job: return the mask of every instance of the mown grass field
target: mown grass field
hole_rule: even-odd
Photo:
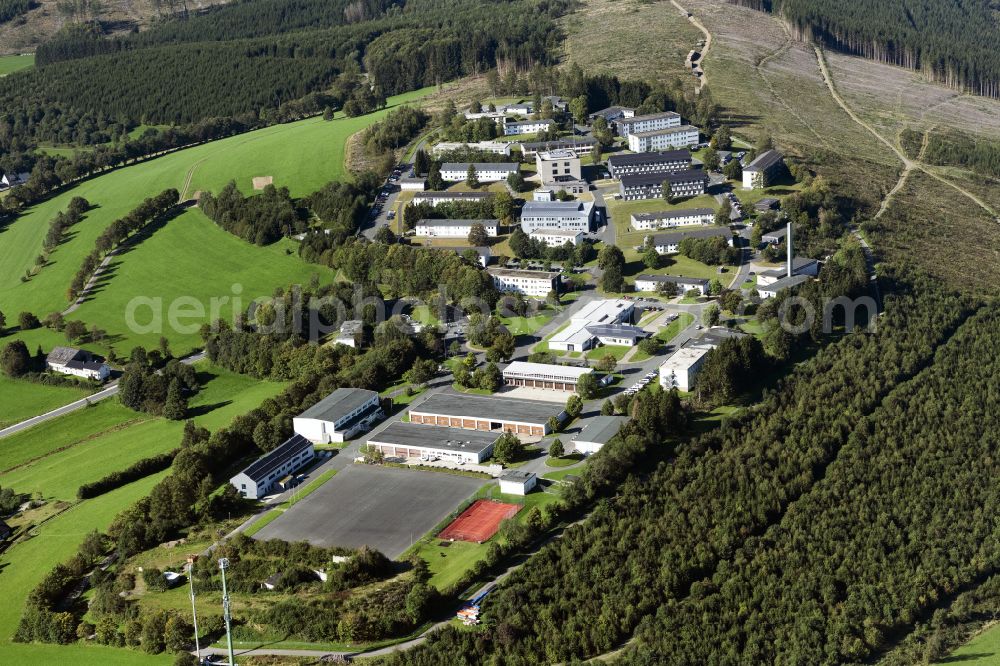
[[[306,195],[331,180],[344,178],[344,145],[349,136],[381,118],[394,106],[419,99],[424,90],[390,98],[388,109],[357,118],[340,117],[330,122],[317,118],[271,127],[168,154],[140,164],[116,170],[81,183],[31,208],[0,233],[0,302],[5,312],[29,310],[41,315],[66,308],[66,291],[84,256],[93,248],[94,240],[110,222],[126,214],[144,199],[172,186],[190,195],[199,190],[217,190],[234,179],[245,193],[252,192],[251,179],[256,176],[273,176],[275,185],[288,187],[294,197]],[[71,238],[54,251],[49,265],[28,283],[21,283],[20,278],[33,264],[40,251],[49,222],[57,212],[64,210],[72,196],[82,196],[96,206],[71,232]],[[218,277],[210,264],[202,263],[199,272],[201,279],[207,283]],[[202,249],[192,244],[184,244],[175,250],[197,257]],[[261,263],[270,257],[260,254]]]
[[[956,650],[948,658],[932,663],[939,664],[961,664],[965,666],[994,666],[1000,659],[1000,625],[994,623],[992,627],[977,635],[964,645]]]
[[[28,68],[33,66],[35,61],[34,53],[25,55],[20,55],[0,56],[0,76],[4,76],[13,72]]]
[[[49,411],[88,395],[90,391],[80,388],[42,385],[26,381],[15,380],[0,374],[0,429],[23,420]]]
[[[94,481],[112,472],[126,467],[139,459],[171,450],[179,445],[184,424],[128,410],[118,403],[116,398],[110,398],[83,410],[57,418],[3,439],[0,448],[0,485],[14,488],[18,492],[42,493],[45,498],[73,500],[80,484]],[[257,406],[266,398],[276,394],[284,387],[282,383],[257,381],[203,363],[197,366],[205,387],[190,401],[191,413],[196,423],[212,430],[227,424],[233,417]]]
[[[238,296],[243,310],[254,298],[271,295],[276,287],[297,284],[307,287],[312,276],[322,276],[322,282],[329,282],[333,275],[318,266],[306,263],[298,257],[296,242],[286,238],[264,248],[250,244],[221,229],[198,209],[190,209],[155,231],[145,240],[113,258],[106,275],[91,297],[71,316],[106,329],[109,333],[108,343],[113,345],[121,356],[138,344],[150,349],[156,346],[161,335],[167,336],[174,354],[182,355],[202,345],[198,330],[201,324],[210,323],[211,299],[221,299],[221,318],[232,321],[234,313],[233,303]],[[128,316],[129,302],[138,297],[158,300],[163,329],[146,331],[131,329]],[[178,298],[202,305],[203,316],[179,319],[184,328],[170,326],[171,303],[179,303]],[[152,307],[141,307],[136,312],[135,321],[144,325],[151,323],[154,316]]]

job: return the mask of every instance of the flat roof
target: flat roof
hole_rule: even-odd
[[[499,478],[501,481],[522,482],[526,482],[535,477],[536,473],[527,471],[515,469],[508,469],[501,474]]]
[[[676,182],[685,182],[697,180],[707,181],[708,177],[707,173],[701,170],[688,169],[683,171],[652,173],[624,174],[619,178],[623,186],[638,185],[661,184],[665,181]]]
[[[542,279],[550,280],[555,278],[560,273],[553,271],[527,270],[498,268],[490,268],[486,271],[492,275],[511,277],[520,277]]]
[[[249,466],[240,472],[256,482],[263,479],[289,459],[297,455],[304,449],[313,449],[313,444],[301,435],[295,434],[283,443],[257,460]]]
[[[587,424],[574,440],[575,441],[589,442],[605,444],[616,435],[620,428],[629,419],[624,416],[603,415],[591,418]]]
[[[375,391],[353,388],[339,388],[299,415],[298,418],[310,418],[333,422],[352,412],[379,395]]]
[[[590,137],[565,137],[559,139],[535,142],[521,142],[521,146],[530,150],[555,149],[566,146],[592,146],[598,141],[594,138]]]
[[[549,418],[560,415],[563,411],[563,406],[559,403],[494,396],[484,396],[464,394],[438,393],[431,396],[419,405],[409,410],[414,413],[461,417],[506,422],[516,422],[541,425],[547,424]]]
[[[650,334],[642,328],[626,324],[587,324],[586,331],[595,337],[606,337],[610,336],[619,337],[628,337],[633,339],[648,337]]]
[[[562,377],[566,379],[577,380],[582,376],[592,372],[591,368],[585,368],[552,364],[539,363],[520,361],[513,361],[503,371],[503,375],[508,373],[528,375],[543,374],[547,376]]]
[[[670,111],[660,112],[638,116],[634,116],[630,118],[617,119],[613,122],[625,124],[626,123],[640,122],[648,120],[654,120],[664,118],[680,117],[680,114]]]
[[[665,219],[672,219],[686,217],[694,215],[702,216],[705,215],[714,215],[715,211],[710,208],[691,208],[689,209],[681,209],[669,211],[660,211],[648,213],[640,213],[631,215],[634,220],[647,220],[651,221]]]
[[[633,308],[634,306],[633,302],[620,299],[602,299],[589,302],[573,315],[571,319],[582,319],[594,324],[605,323],[617,320],[622,313]]]
[[[772,149],[764,152],[757,156],[748,166],[744,168],[744,171],[764,169],[768,168],[781,161],[783,155]]]
[[[417,222],[417,226],[455,227],[468,226],[479,223],[485,226],[494,225],[499,225],[499,219],[434,219],[429,218],[425,219],[421,219]]]
[[[766,238],[770,237],[775,238],[784,238],[787,234],[787,227],[782,227],[780,228],[762,235],[762,238]]]
[[[558,236],[570,238],[571,237],[575,237],[583,233],[582,231],[558,229],[556,228],[536,228],[529,231],[529,236],[538,235]]]
[[[819,263],[818,260],[809,258],[795,256],[792,261],[793,273],[802,269]],[[787,276],[787,261],[781,267],[760,272],[760,275],[771,276]]]
[[[715,347],[715,345],[707,343],[702,343],[680,348],[676,351],[661,364],[660,368],[668,367],[672,369],[679,368],[687,369]]]
[[[668,151],[658,151],[642,153],[613,154],[607,158],[609,166],[616,165],[646,164],[667,163],[679,161],[691,162],[691,155],[689,150],[685,149]]]
[[[423,192],[414,195],[414,199],[424,198],[441,199],[453,198],[462,199],[484,199],[492,196],[492,193],[472,192],[448,191],[434,191],[432,192]]]
[[[555,121],[551,119],[544,119],[542,120],[511,121],[506,123],[505,122],[506,126],[512,126],[535,125],[539,124],[550,125],[555,124]]]
[[[636,277],[636,282],[641,281],[666,282],[676,284],[690,284],[709,285],[709,280],[701,278],[685,277],[681,276],[659,275],[652,275],[644,274]]]
[[[454,451],[459,451],[480,453],[492,446],[500,436],[500,432],[470,430],[440,426],[406,423],[394,421],[381,431],[370,436],[369,443],[374,443]]]
[[[681,126],[656,130],[651,130],[631,133],[632,135],[642,138],[657,136],[663,136],[678,133],[687,133],[692,131],[699,132],[698,128],[690,125],[681,125]]]
[[[576,153],[568,149],[553,149],[546,151],[539,151],[538,157],[543,160],[572,159],[577,159]]]
[[[706,238],[719,237],[728,239],[732,239],[732,233],[728,227],[702,227],[698,228],[686,229],[654,235],[653,240],[654,245],[663,245],[675,243],[687,238]]]
[[[527,201],[522,208],[522,217],[527,216],[545,214],[581,214],[588,213],[593,206],[593,202],[576,200],[574,201]]]

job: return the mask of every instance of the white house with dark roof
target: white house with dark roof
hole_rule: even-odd
[[[526,495],[537,486],[537,473],[516,469],[506,469],[499,477],[500,492],[503,494],[514,495]]]
[[[504,134],[508,136],[522,134],[528,134],[544,132],[555,128],[556,124],[554,120],[550,119],[539,119],[541,120],[508,121],[503,124]]]
[[[420,219],[415,226],[415,235],[419,237],[456,238],[467,238],[475,224],[481,224],[485,230],[487,237],[496,237],[499,232],[499,220],[495,219]]]
[[[775,230],[764,234],[761,236],[761,240],[766,243],[774,245],[779,245],[787,239],[787,226],[783,226]]]
[[[635,132],[628,134],[628,141],[629,149],[636,153],[694,146],[700,141],[700,132],[696,126],[685,125],[677,127],[650,131]]]
[[[608,168],[613,178],[620,179],[622,176],[647,173],[661,173],[683,171],[691,169],[692,160],[690,150],[684,149],[665,151],[655,151],[640,153],[619,153],[611,155],[607,159]]]
[[[613,123],[615,131],[619,136],[627,137],[634,133],[663,130],[680,127],[682,120],[680,114],[673,112],[661,112],[616,119]]]
[[[590,454],[597,452],[614,437],[628,419],[626,416],[602,415],[590,419],[582,430],[573,440],[574,449],[577,453]]]
[[[26,172],[20,173],[0,174],[0,191],[8,189],[26,183],[30,177],[30,173]]]
[[[641,292],[661,292],[661,285],[667,284],[672,285],[677,293],[683,294],[693,290],[704,296],[709,292],[709,280],[701,278],[694,278],[682,276],[658,275],[649,275],[645,274],[635,277],[635,290]]]
[[[787,289],[793,291],[806,282],[810,281],[810,276],[802,274],[784,277],[764,285],[757,284],[756,290],[759,297],[763,299],[773,298],[780,292]]]
[[[107,364],[96,359],[94,355],[86,351],[69,347],[58,346],[52,349],[46,358],[46,366],[51,371],[97,381],[105,381],[110,375],[111,369]]]
[[[612,106],[607,108],[588,114],[588,118],[592,122],[598,117],[602,117],[610,124],[614,121],[620,118],[630,118],[635,116],[635,108],[619,106]]]
[[[293,428],[296,433],[311,441],[323,443],[343,442],[369,427],[383,416],[378,393],[373,391],[353,388],[339,388],[299,415],[293,418]]]
[[[280,480],[297,471],[312,461],[315,456],[314,444],[301,435],[296,434],[276,448],[262,456],[249,466],[231,478],[230,482],[243,497],[250,499],[261,499],[271,492]]]
[[[679,252],[680,243],[687,238],[705,239],[718,237],[725,239],[728,245],[733,246],[733,235],[729,227],[702,227],[659,234],[652,236],[652,243],[658,254],[674,254]]]
[[[497,290],[503,292],[513,292],[528,296],[545,297],[552,291],[558,292],[560,282],[559,273],[551,271],[520,270],[501,268],[490,268],[486,271],[491,277]]]
[[[474,168],[478,181],[484,183],[505,181],[509,175],[519,171],[519,164],[511,163],[443,163],[440,168],[440,173],[443,180],[447,182],[458,182],[466,180],[470,166]]]
[[[521,212],[521,229],[526,233],[538,230],[560,229],[564,230],[588,232],[592,229],[595,209],[593,201],[530,201],[525,203]]]
[[[803,257],[795,257],[792,261],[792,276],[804,275],[810,277],[814,277],[818,275],[820,268],[820,262],[814,259]],[[757,272],[757,286],[767,286],[779,280],[788,276],[788,268],[787,263],[778,268]]]
[[[767,187],[770,183],[780,172],[784,165],[782,155],[776,151],[772,149],[764,152],[757,156],[750,164],[742,169],[743,189],[759,189]]]
[[[669,184],[672,196],[680,198],[690,197],[704,194],[709,182],[708,174],[702,170],[688,170],[664,173],[642,173],[622,176],[620,180],[620,193],[623,200],[641,200],[662,198],[664,185]]]
[[[631,219],[632,227],[636,230],[649,230],[694,225],[709,225],[714,223],[715,211],[710,208],[693,208],[691,209],[678,209],[674,210],[632,214]]]

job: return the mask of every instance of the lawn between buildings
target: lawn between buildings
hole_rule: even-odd
[[[345,178],[344,153],[347,137],[384,117],[392,107],[419,99],[428,91],[422,90],[390,98],[386,109],[353,119],[339,115],[333,122],[316,118],[270,127],[188,148],[91,178],[29,208],[6,229],[0,251],[0,300],[6,312],[34,311],[40,316],[66,308],[66,291],[83,258],[93,249],[95,240],[110,223],[128,213],[144,199],[173,186],[190,198],[196,191],[217,191],[233,179],[245,194],[253,193],[251,179],[256,176],[273,176],[276,187],[287,186],[294,197],[307,195],[332,180]],[[75,196],[82,196],[95,206],[73,230],[71,237],[52,253],[52,262],[28,283],[20,283],[21,276],[33,266],[51,219]],[[206,248],[175,236],[174,258],[184,253],[198,258]],[[208,284],[212,277],[225,278],[224,274],[215,275],[210,264],[203,262],[195,275]],[[255,263],[260,268],[271,256],[259,254]],[[220,296],[225,295],[232,281],[223,280]],[[180,217],[167,223],[167,227],[180,221]]]

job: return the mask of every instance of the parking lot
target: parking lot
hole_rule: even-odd
[[[366,545],[379,550],[390,558],[396,558],[408,549],[410,545],[444,519],[487,481],[481,479],[434,472],[427,472],[355,464],[347,467],[326,483],[257,533],[254,538],[263,540],[275,538],[290,541],[305,541],[323,547],[338,546],[356,548]]]

